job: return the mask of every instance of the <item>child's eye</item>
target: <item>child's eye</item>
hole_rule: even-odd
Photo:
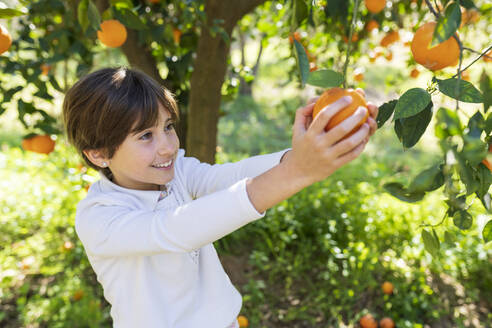
[[[147,140],[152,137],[152,133],[150,132],[148,132],[146,133],[139,138],[142,140]]]
[[[175,127],[175,123],[171,123],[166,126],[166,130],[169,131],[173,130]]]

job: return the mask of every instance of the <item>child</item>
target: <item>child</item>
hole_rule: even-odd
[[[377,107],[368,105],[372,117],[353,135],[341,142],[342,137],[362,119],[367,109],[363,108],[327,133],[323,130],[331,116],[351,102],[351,98],[342,99],[327,107],[311,122],[313,103],[297,110],[293,127],[292,148],[272,154],[256,156],[234,163],[210,165],[184,155],[175,131],[178,109],[172,95],[143,73],[126,68],[106,68],[94,72],[82,78],[67,92],[63,105],[64,122],[69,140],[76,148],[89,166],[100,172],[100,180],[92,185],[86,198],[78,204],[75,222],[75,228],[109,303],[114,326],[118,328],[156,327],[191,328],[215,328],[238,327],[237,319],[243,300],[224,271],[212,243],[245,225],[264,216],[266,210],[308,186],[329,176],[338,168],[356,158],[376,129]]]

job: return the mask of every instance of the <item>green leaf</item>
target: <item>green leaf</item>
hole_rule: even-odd
[[[119,20],[120,22],[126,26],[136,30],[143,30],[147,29],[147,27],[145,23],[143,23],[137,14],[131,10],[127,8],[122,8],[118,9],[115,9],[114,12],[115,18]]]
[[[78,21],[84,32],[86,31],[89,25],[88,12],[88,0],[82,0],[79,2],[78,9]]]
[[[112,7],[121,8],[126,8],[131,9],[133,6],[133,4],[131,0],[111,0],[110,2]]]
[[[309,73],[306,83],[311,85],[320,87],[325,88],[336,87],[340,85],[343,81],[343,75],[337,72],[327,69],[320,70],[314,71]]]
[[[389,193],[395,197],[403,201],[412,203],[420,200],[425,196],[425,192],[409,192],[402,184],[395,182],[391,182],[393,183],[387,183],[383,185],[383,188]]]
[[[468,135],[463,135],[464,144],[463,148],[460,154],[473,166],[477,166],[487,155],[488,151],[488,144],[478,138],[472,137]]]
[[[461,123],[457,114],[455,111],[445,108],[441,107],[436,113],[436,117],[435,134],[438,138],[443,139],[449,136],[460,135],[462,131]]]
[[[446,243],[447,244],[451,246],[456,242],[456,236],[452,233],[448,231],[445,231],[444,235],[444,239]]]
[[[454,155],[458,163],[458,169],[459,175],[463,183],[466,185],[467,195],[469,195],[477,191],[480,187],[480,182],[476,179],[472,168],[466,160],[462,153],[457,153],[457,151],[453,150]]]
[[[424,133],[428,126],[432,118],[432,110],[433,104],[431,101],[426,108],[422,111],[413,117],[403,118],[396,120],[394,128],[397,136],[400,141],[405,148],[410,148],[414,146],[420,139]]]
[[[97,31],[99,28],[101,23],[101,19],[100,14],[97,8],[94,3],[90,0],[88,2],[88,9],[87,13],[89,21],[89,26],[92,30]]]
[[[424,192],[436,190],[444,184],[444,175],[442,171],[442,165],[435,165],[418,174],[411,183],[407,190],[411,193],[420,192]]]
[[[310,72],[309,71],[309,62],[304,48],[298,41],[294,39],[293,41],[295,48],[295,54],[298,65],[301,80],[301,84],[303,88],[305,85]]]
[[[440,92],[452,98],[463,102],[474,103],[483,103],[483,98],[481,92],[475,88],[473,84],[467,81],[459,80],[459,98],[458,96],[457,89],[458,79],[454,78],[443,80],[435,79],[438,84]]]
[[[428,252],[434,257],[438,255],[440,246],[439,241],[436,237],[435,234],[432,234],[426,230],[423,230],[421,235],[424,243],[424,247],[426,250]]]
[[[482,235],[485,242],[486,243],[487,243],[492,240],[492,220],[489,220],[485,226],[482,231]]]
[[[469,120],[467,128],[468,128],[468,131],[467,135],[474,138],[480,138],[483,130],[485,129],[485,121],[483,116],[480,111],[477,110],[477,111]]]
[[[476,174],[477,179],[479,182],[480,186],[476,192],[477,196],[481,199],[487,194],[489,189],[492,182],[492,174],[488,168],[482,163],[478,165],[478,166]]]
[[[466,230],[470,228],[471,228],[473,221],[472,217],[468,212],[464,210],[461,210],[454,213],[453,218],[453,222],[455,226],[462,230]]]
[[[461,5],[465,8],[468,9],[477,8],[473,2],[472,0],[460,0]]]
[[[411,117],[416,115],[425,109],[431,101],[431,97],[429,93],[425,90],[420,88],[415,88],[408,90],[399,98],[397,103],[395,107],[393,121],[398,120],[396,119]]]
[[[305,1],[303,0],[294,0],[294,12],[293,10],[294,15],[294,19],[292,28],[295,29],[300,25],[301,25],[304,20],[308,17],[308,8]]]
[[[460,8],[459,3],[454,2],[446,7],[444,15],[439,18],[436,27],[434,31],[431,47],[443,42],[450,38],[456,32],[459,27],[461,23],[461,12]]]
[[[379,108],[378,115],[376,119],[377,124],[379,129],[380,128],[381,128],[388,119],[390,118],[394,111],[394,109],[398,101],[398,100],[395,99],[383,104]]]
[[[487,113],[489,107],[492,106],[492,79],[486,74],[485,70],[484,70],[481,75],[479,83],[480,83],[480,89],[482,93],[483,96],[484,112]]]
[[[0,19],[9,19],[15,17],[22,16],[28,14],[28,10],[25,8],[19,9],[21,10],[8,8],[3,8],[1,9],[0,10]]]

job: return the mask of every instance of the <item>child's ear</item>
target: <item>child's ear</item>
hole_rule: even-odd
[[[103,151],[98,149],[93,149],[91,150],[83,150],[84,155],[95,165],[102,168],[108,167],[109,163],[109,159],[105,156]]]

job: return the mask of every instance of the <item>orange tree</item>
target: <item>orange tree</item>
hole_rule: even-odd
[[[476,28],[473,24],[480,17],[487,17],[489,25],[492,6],[483,1],[462,0],[458,1],[371,1],[359,6],[360,1],[327,0],[318,2],[318,6],[302,1],[293,1],[291,33],[300,29],[314,30],[320,33],[334,35],[338,43],[338,57],[332,55],[322,64],[318,60],[317,65],[326,69],[310,70],[309,51],[301,41],[294,40],[293,52],[296,58],[301,85],[308,84],[324,88],[343,86],[355,86],[354,82],[360,79],[349,64],[363,59],[365,49],[369,56],[379,47],[374,46],[374,25],[387,27],[379,45],[385,48],[401,39],[399,34],[406,29],[411,32],[408,66],[412,68],[418,63],[435,74],[425,88],[418,87],[407,90],[397,98],[379,106],[378,127],[383,126],[390,118],[396,134],[404,149],[415,147],[428,127],[433,117],[436,121],[434,132],[439,141],[441,160],[415,176],[410,183],[391,182],[384,185],[385,190],[400,200],[413,203],[419,201],[428,193],[443,187],[447,210],[440,223],[422,223],[422,239],[426,250],[434,256],[439,255],[440,241],[435,229],[442,227],[444,238],[448,241],[453,239],[453,234],[446,230],[446,219],[451,218],[455,226],[462,230],[470,229],[474,220],[468,210],[476,198],[481,202],[485,213],[491,213],[491,202],[489,190],[492,178],[488,156],[491,143],[492,115],[487,111],[492,103],[492,81],[484,68],[478,87],[462,78],[472,66],[490,58],[487,54],[492,48],[488,38],[469,44],[460,34],[465,35]],[[436,110],[432,96],[440,94],[455,100],[454,108],[443,106]],[[492,219],[481,229],[484,242],[492,241]],[[471,115],[462,108],[462,103],[476,104],[475,111]],[[324,45],[317,48],[320,53],[328,48]],[[369,22],[373,27],[363,29]],[[391,60],[392,55],[390,51],[386,59]]]

